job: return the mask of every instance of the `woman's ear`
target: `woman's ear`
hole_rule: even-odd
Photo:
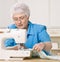
[[[29,17],[26,18],[29,20]]]

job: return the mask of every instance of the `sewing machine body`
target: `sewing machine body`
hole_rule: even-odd
[[[22,49],[16,50],[7,50],[7,48],[11,48],[16,46],[8,47],[6,48],[4,45],[4,40],[10,38],[14,38],[17,44],[18,43],[25,43],[26,41],[26,30],[22,29],[17,29],[19,30],[15,29],[10,29],[12,30],[8,29],[7,28],[7,32],[6,30],[5,32],[0,34],[0,59],[5,59],[6,60],[10,59],[11,60],[15,60],[17,58],[20,58],[17,60],[21,60],[21,57],[23,61],[23,58],[28,57],[30,57],[33,53],[37,54],[37,51],[35,51],[31,49],[24,49],[20,50]],[[56,60],[60,60],[60,56],[56,56],[58,55],[54,56],[52,55],[50,56],[45,54],[45,52],[41,51],[39,53],[40,58],[51,59]],[[14,59],[11,58],[12,56]],[[2,31],[2,30],[1,29],[1,31]],[[4,30],[3,29],[3,31],[4,31]],[[15,58],[14,58],[14,57],[15,57]]]
[[[17,50],[8,50],[6,49],[9,48],[13,48],[11,47],[6,47],[8,48],[5,47],[4,44],[4,40],[10,38],[14,38],[17,44],[18,43],[25,43],[26,41],[26,30],[24,29],[17,29],[19,30],[15,29],[11,29],[10,31],[8,30],[9,31],[5,31],[5,33],[1,33],[0,36],[0,59],[6,59],[12,57],[24,57],[22,58],[26,57],[30,57],[31,53],[32,50],[30,49]],[[16,46],[12,46],[14,47]]]

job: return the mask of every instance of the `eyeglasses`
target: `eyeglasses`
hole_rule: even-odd
[[[13,17],[14,22],[15,21],[18,21],[26,19],[27,16],[25,15],[26,16],[17,17]]]

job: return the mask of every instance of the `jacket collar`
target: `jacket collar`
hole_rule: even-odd
[[[34,34],[33,30],[33,26],[32,28],[33,24],[29,21],[28,20],[28,25],[27,34],[32,34],[33,35]]]

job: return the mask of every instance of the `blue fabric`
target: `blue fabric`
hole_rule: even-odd
[[[29,21],[28,25],[27,36],[27,40],[25,44],[24,43],[25,47],[29,48],[33,48],[33,47],[36,43],[45,42],[50,42],[50,38],[47,32],[46,31],[46,26],[42,25],[34,24]],[[8,41],[4,44],[8,46],[10,45],[14,46],[16,44],[14,40],[14,43],[13,41],[9,39],[9,42]],[[12,24],[7,27],[10,29],[16,29],[17,28],[15,24]],[[11,41],[13,44],[10,43]]]
[[[9,38],[4,41],[6,42],[4,42],[6,47],[11,46],[13,46],[18,45],[14,42],[16,41],[12,38]]]

